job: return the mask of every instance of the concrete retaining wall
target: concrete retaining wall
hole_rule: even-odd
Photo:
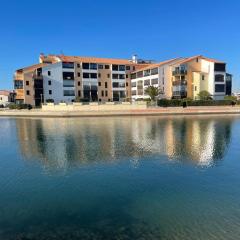
[[[137,102],[133,104],[127,102],[119,103],[116,104],[112,102],[108,102],[104,104],[96,103],[88,103],[90,104],[76,103],[71,104],[61,103],[56,105],[52,103],[48,103],[48,104],[42,106],[42,110],[45,111],[82,111],[86,112],[91,111],[125,111],[138,110],[142,110],[147,109],[147,103],[145,102]]]

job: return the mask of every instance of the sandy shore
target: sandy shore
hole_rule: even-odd
[[[176,107],[170,108],[148,108],[144,110],[139,110],[105,111],[42,111],[41,109],[25,110],[0,110],[0,117],[95,117],[118,116],[155,116],[178,115],[204,115],[221,114],[225,115],[226,114],[240,114],[240,106],[234,107],[224,106],[218,107],[192,107],[184,108],[180,107],[174,108]]]

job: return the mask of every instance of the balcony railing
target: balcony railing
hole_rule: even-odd
[[[173,81],[173,86],[178,86],[185,85],[183,86],[187,85],[187,81],[185,80],[176,80],[178,81]]]
[[[187,75],[187,70],[175,70],[173,71],[172,72],[173,77],[174,76],[179,75]]]

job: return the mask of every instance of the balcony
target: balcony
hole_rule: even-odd
[[[177,81],[173,81],[173,86],[186,86],[187,85],[187,81],[185,80],[175,80]]]
[[[173,71],[172,72],[173,77],[174,76],[181,75],[187,75],[187,70],[175,70]]]

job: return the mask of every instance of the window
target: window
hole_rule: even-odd
[[[75,96],[75,91],[73,90],[64,90],[63,93],[64,96]]]
[[[76,73],[78,74],[78,77],[82,77],[81,76],[80,72]]]
[[[51,71],[48,71],[48,76],[51,76]]]
[[[119,71],[125,71],[126,68],[125,65],[119,65]]]
[[[97,70],[97,64],[95,63],[90,63],[90,69],[95,70]]]
[[[83,73],[83,78],[89,78],[89,73]]]
[[[108,97],[108,91],[105,91],[105,97]]]
[[[199,62],[199,58],[196,58],[196,62],[198,63]]]
[[[49,95],[52,95],[52,90],[49,90]]]
[[[197,86],[195,86],[195,91],[197,91]]]
[[[112,79],[118,79],[118,74],[112,74]]]
[[[128,82],[126,82],[126,87],[128,87]]]
[[[26,92],[26,95],[30,95],[30,91],[28,89]]]
[[[101,78],[101,73],[98,73],[98,77]]]
[[[81,92],[82,91],[78,90],[78,96],[81,97]]]
[[[103,69],[103,65],[99,64],[98,67],[98,69]]]
[[[105,65],[105,69],[110,69],[110,66],[109,65]]]
[[[78,62],[77,67],[78,68],[80,68],[80,64]]]
[[[29,81],[26,81],[26,86],[29,86]]]
[[[215,90],[216,94],[218,92],[225,92],[225,84],[216,84],[215,86]]]
[[[101,82],[98,82],[98,86],[101,87]]]
[[[136,79],[136,73],[132,73],[134,74],[131,74],[131,79]]]
[[[127,79],[129,77],[127,73],[126,76]]]
[[[82,63],[82,68],[85,69],[89,69],[89,63]]]
[[[104,91],[102,89],[101,96],[104,97]]]
[[[90,73],[90,78],[92,79],[96,79],[97,77],[97,73]]]
[[[119,79],[125,79],[125,74],[119,74]]]
[[[14,88],[17,89],[23,89],[23,81],[21,80],[15,80],[14,83]]]
[[[220,74],[216,74],[218,75],[215,75],[215,82],[224,82],[224,75]]]
[[[144,80],[144,84],[145,86],[149,86],[150,84],[150,80]]]
[[[202,80],[205,80],[205,76],[203,74],[202,76]]]
[[[79,82],[78,80],[78,86],[82,85],[81,84],[80,80]]]
[[[144,72],[144,76],[150,76],[150,70],[145,70]]]
[[[113,88],[118,88],[119,87],[119,83],[117,82],[113,82],[112,84]]]
[[[63,87],[74,87],[74,80],[63,80]]]
[[[119,83],[119,87],[121,88],[125,88],[125,83],[123,82],[124,83]]]
[[[152,85],[157,84],[158,84],[158,79],[156,78],[157,79],[152,79],[151,82]]]
[[[106,81],[105,83],[105,88],[109,87],[108,86],[108,83]]]
[[[129,71],[130,70],[130,66],[126,66],[126,70]]]
[[[118,71],[118,65],[112,65],[112,70],[114,71]]]
[[[62,62],[62,68],[70,69],[74,69],[74,63],[72,62]]]
[[[131,87],[136,87],[136,82],[132,82],[131,85]]]
[[[137,78],[139,78],[143,77],[143,71],[139,72],[137,72]]]
[[[72,72],[63,72],[63,80],[74,80],[74,73]]]
[[[136,90],[133,90],[132,92],[132,96],[135,96],[136,94]]]
[[[224,63],[215,63],[214,68],[215,71],[221,72],[225,72],[226,70],[226,64]]]
[[[136,69],[134,65],[133,67],[133,71],[137,70]]]
[[[162,81],[163,86],[165,81],[164,77],[163,76]]]
[[[110,78],[110,74],[108,74],[107,77]]]
[[[155,69],[151,69],[151,75],[155,75],[158,74],[158,68],[153,68]]]
[[[50,86],[51,85],[51,81],[48,81],[48,85]]]

